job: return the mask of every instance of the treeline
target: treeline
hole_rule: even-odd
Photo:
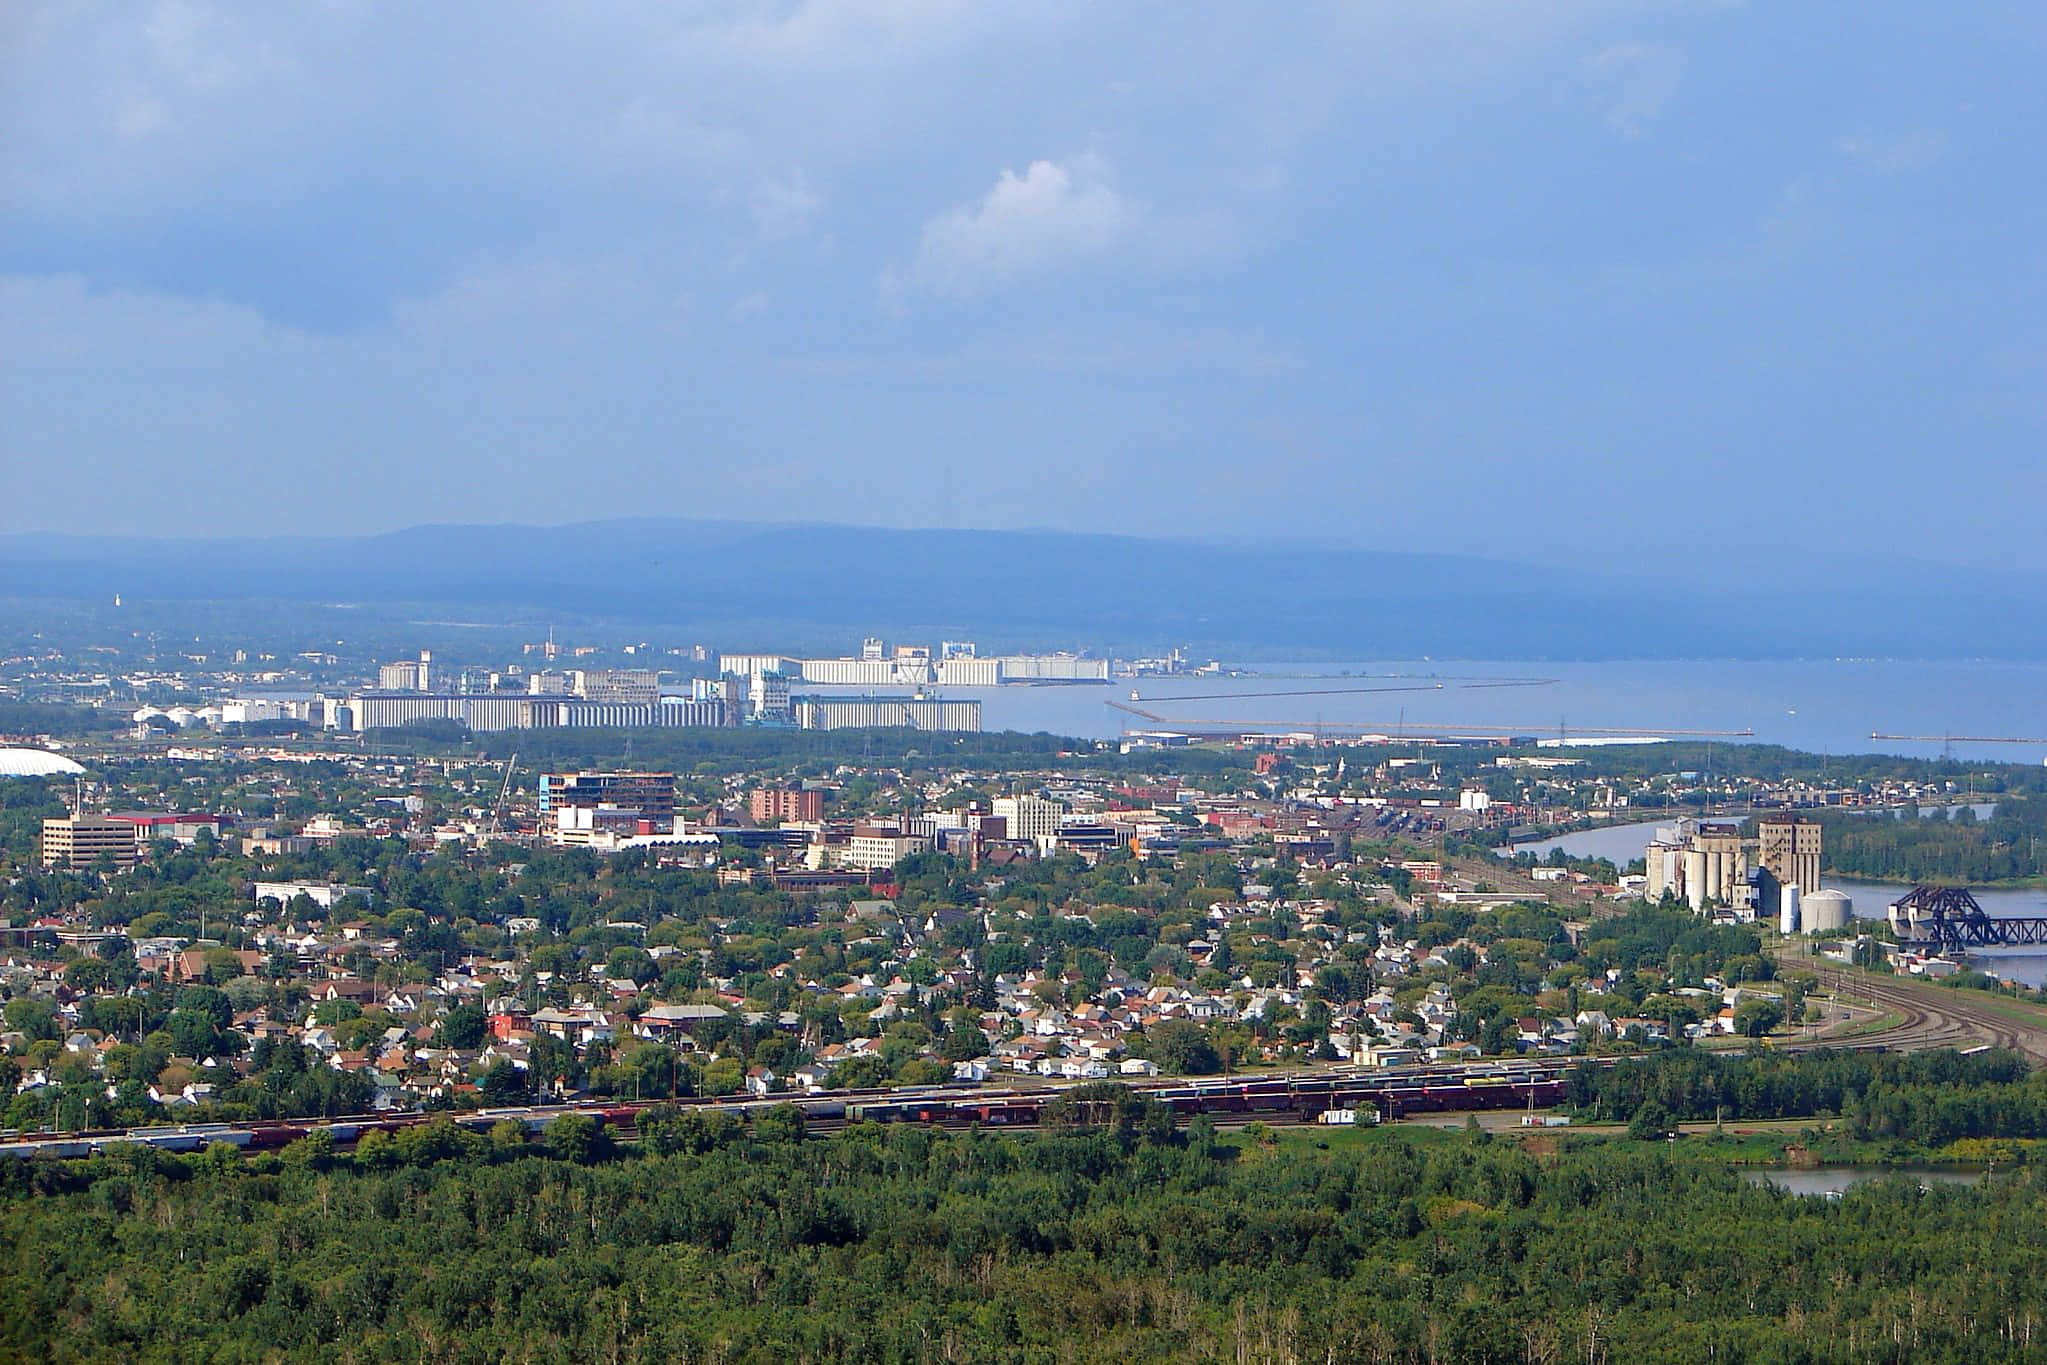
[[[1937,1147],[1963,1138],[2047,1138],[2047,1076],[2031,1074],[2018,1054],[1996,1051],[1967,1055],[1944,1051],[1903,1054],[1846,1051],[1730,1057],[1684,1048],[1623,1066],[1574,1068],[1567,1080],[1567,1100],[1584,1118],[1632,1123],[1648,1130],[1683,1121],[1841,1118],[1859,1140],[1896,1139]]]
[[[1821,816],[1828,864],[1840,874],[1886,880],[1983,883],[2047,875],[2042,843],[2047,837],[2047,797],[2000,799],[1989,819],[1979,819],[1968,806],[1922,814],[1908,809],[1893,815],[1870,813],[1828,813]]]
[[[1107,1094],[1063,1129],[1015,1137],[861,1125],[833,1138],[808,1137],[786,1111],[742,1124],[659,1118],[639,1155],[612,1149],[591,1123],[560,1121],[534,1146],[509,1123],[484,1137],[433,1124],[340,1158],[319,1142],[251,1158],[221,1148],[186,1160],[140,1150],[81,1163],[15,1163],[0,1172],[0,1355],[41,1360],[727,1361],[1525,1361],[1869,1360],[1930,1362],[2028,1358],[2047,1315],[2047,1181],[2030,1169],[1971,1190],[1882,1181],[1834,1201],[1793,1198],[1661,1148],[1609,1142],[1541,1159],[1482,1136],[1364,1133],[1322,1149],[1307,1135],[1222,1142],[1204,1122],[1178,1132]]]
[[[787,771],[809,765],[899,766],[924,770],[1014,766],[1029,769],[1055,766],[1072,770],[1150,772],[1160,763],[1156,754],[1123,755],[1110,745],[1043,732],[997,731],[955,734],[896,727],[820,731],[743,726],[739,727],[603,728],[495,732],[474,737],[473,751],[496,760],[520,754],[522,764],[563,767],[616,765],[630,760],[632,767],[690,770],[703,763],[717,763],[720,774],[736,770]],[[1195,748],[1173,752],[1173,770],[1183,775],[1232,771],[1248,774],[1252,758],[1245,752]]]
[[[103,708],[57,702],[0,700],[0,734],[48,735],[61,737],[100,734],[123,729],[128,725],[128,713],[116,708]]]
[[[1676,771],[1691,771],[1720,780],[1778,781],[1795,779],[1831,786],[1856,786],[1890,781],[1955,782],[1985,794],[2047,792],[2047,773],[2036,765],[1939,758],[1916,758],[1885,754],[1817,754],[1777,745],[1686,741],[1638,746],[1602,746],[1573,752],[1582,762],[1580,773],[1601,776],[1652,778]]]

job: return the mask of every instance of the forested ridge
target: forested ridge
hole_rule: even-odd
[[[1986,1360],[2046,1357],[2047,1178],[2028,1166],[1972,1190],[1886,1180],[1831,1201],[1784,1196],[1666,1145],[1609,1140],[1540,1157],[1476,1134],[1396,1132],[1220,1139],[1203,1122],[1180,1132],[1127,1105],[1115,1127],[1005,1136],[869,1126],[809,1140],[787,1118],[746,1129],[688,1118],[659,1126],[646,1154],[609,1153],[588,1126],[557,1132],[538,1148],[503,1130],[486,1139],[437,1124],[348,1159],[309,1142],[280,1156],[123,1154],[82,1163],[26,1162],[0,1175],[7,1268],[0,1290],[0,1353],[18,1360],[851,1361]]]

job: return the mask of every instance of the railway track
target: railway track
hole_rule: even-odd
[[[1838,998],[1842,993],[1864,997],[1874,1005],[1899,1016],[1899,1022],[1879,1032],[1782,1044],[1788,1051],[1832,1047],[1932,1048],[1986,1045],[2018,1052],[2035,1064],[2047,1063],[2047,1030],[2029,1030],[1968,998],[1967,993],[1928,985],[1910,985],[1871,974],[1853,974],[1838,971],[1821,977],[1831,983]]]

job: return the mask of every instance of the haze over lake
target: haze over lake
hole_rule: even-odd
[[[1823,753],[1890,752],[1920,757],[1940,757],[1942,744],[1872,741],[1871,733],[1976,736],[2047,736],[2047,662],[1897,660],[1544,662],[1395,660],[1344,664],[1248,664],[1263,676],[1232,678],[1143,678],[1099,686],[947,690],[947,695],[981,697],[986,727],[1112,738],[1126,730],[1163,727],[1107,705],[1121,702],[1181,723],[1210,720],[1305,728],[1361,723],[1506,727],[1543,738],[1598,729],[1754,730],[1752,741]],[[2047,746],[1955,742],[1949,747],[1959,757],[2007,762],[2041,762]],[[1440,680],[1441,690],[1370,693],[1341,691],[1351,687],[1432,687]],[[1486,680],[1512,680],[1546,680],[1533,685],[1497,686]],[[1322,695],[1259,696],[1271,692],[1316,692]]]

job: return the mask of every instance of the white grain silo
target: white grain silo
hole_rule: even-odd
[[[1800,932],[1801,920],[1801,888],[1796,884],[1786,884],[1779,891],[1780,915],[1780,932],[1786,935]]]
[[[1800,900],[1800,913],[1805,933],[1833,933],[1845,930],[1853,916],[1852,898],[1838,890],[1824,889],[1805,894]]]
[[[1693,848],[1685,850],[1682,856],[1683,879],[1685,893],[1694,911],[1704,910],[1708,896],[1707,879],[1707,858],[1703,851]]]

